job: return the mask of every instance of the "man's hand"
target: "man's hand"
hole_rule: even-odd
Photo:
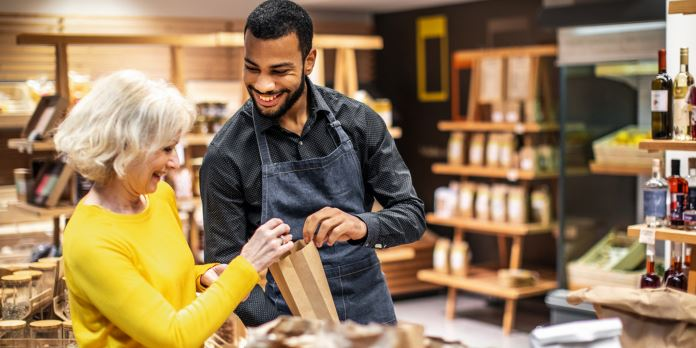
[[[317,247],[321,247],[325,243],[332,247],[338,241],[359,240],[365,237],[367,233],[367,226],[361,219],[353,215],[344,212],[336,208],[326,207],[307,217],[303,229],[303,237],[306,244],[313,240]]]
[[[215,282],[227,267],[227,264],[219,264],[212,267],[205,272],[201,277],[200,281],[201,285],[206,288],[210,286],[214,282]]]

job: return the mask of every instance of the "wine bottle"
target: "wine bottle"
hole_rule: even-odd
[[[667,179],[669,187],[670,199],[670,210],[669,214],[670,226],[678,228],[684,226],[683,215],[687,202],[688,196],[688,182],[684,178],[680,176],[680,159],[672,159],[671,164],[671,171],[672,175]]]
[[[655,248],[654,244],[648,244],[646,250],[646,273],[641,276],[640,284],[640,288],[659,288],[661,285],[661,281],[659,276],[655,272],[655,262],[654,260]]]
[[[692,140],[692,135],[696,130],[692,130],[691,123],[690,114],[687,102],[687,96],[689,92],[689,88],[694,84],[694,79],[688,70],[688,48],[680,48],[680,72],[675,76],[673,84],[673,139],[682,141],[687,140]]]
[[[673,83],[666,71],[666,56],[665,49],[660,49],[658,53],[658,73],[652,81],[651,86],[651,101],[652,123],[652,139],[671,139],[673,127],[672,105],[673,93]]]

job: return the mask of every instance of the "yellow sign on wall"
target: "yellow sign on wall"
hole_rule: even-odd
[[[447,17],[441,16],[430,16],[418,18],[416,23],[417,75],[417,79],[418,97],[421,102],[439,102],[448,100],[449,82],[448,76],[449,66],[449,58],[447,24]],[[440,77],[439,75],[440,85],[439,90],[428,91],[427,86],[427,68],[428,64],[439,64]],[[439,39],[439,61],[427,61],[426,56],[426,39]]]

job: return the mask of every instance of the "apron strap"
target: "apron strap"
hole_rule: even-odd
[[[256,120],[256,111],[252,107],[252,119],[254,127],[254,131],[258,144],[262,165],[271,165],[272,163],[268,144],[266,136],[259,130]],[[332,112],[328,112],[326,115],[331,127],[335,130],[339,138],[339,143],[337,146],[350,143],[350,138],[342,127],[341,123],[335,117]]]
[[[252,118],[254,127],[254,131],[258,145],[262,165],[268,165],[272,164],[270,153],[267,140],[265,134],[261,134],[261,132],[258,127],[256,120],[257,115],[253,107],[252,110]]]

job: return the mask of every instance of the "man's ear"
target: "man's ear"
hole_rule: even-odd
[[[305,59],[304,64],[304,74],[308,76],[312,73],[316,60],[317,52],[315,48],[312,48]]]

